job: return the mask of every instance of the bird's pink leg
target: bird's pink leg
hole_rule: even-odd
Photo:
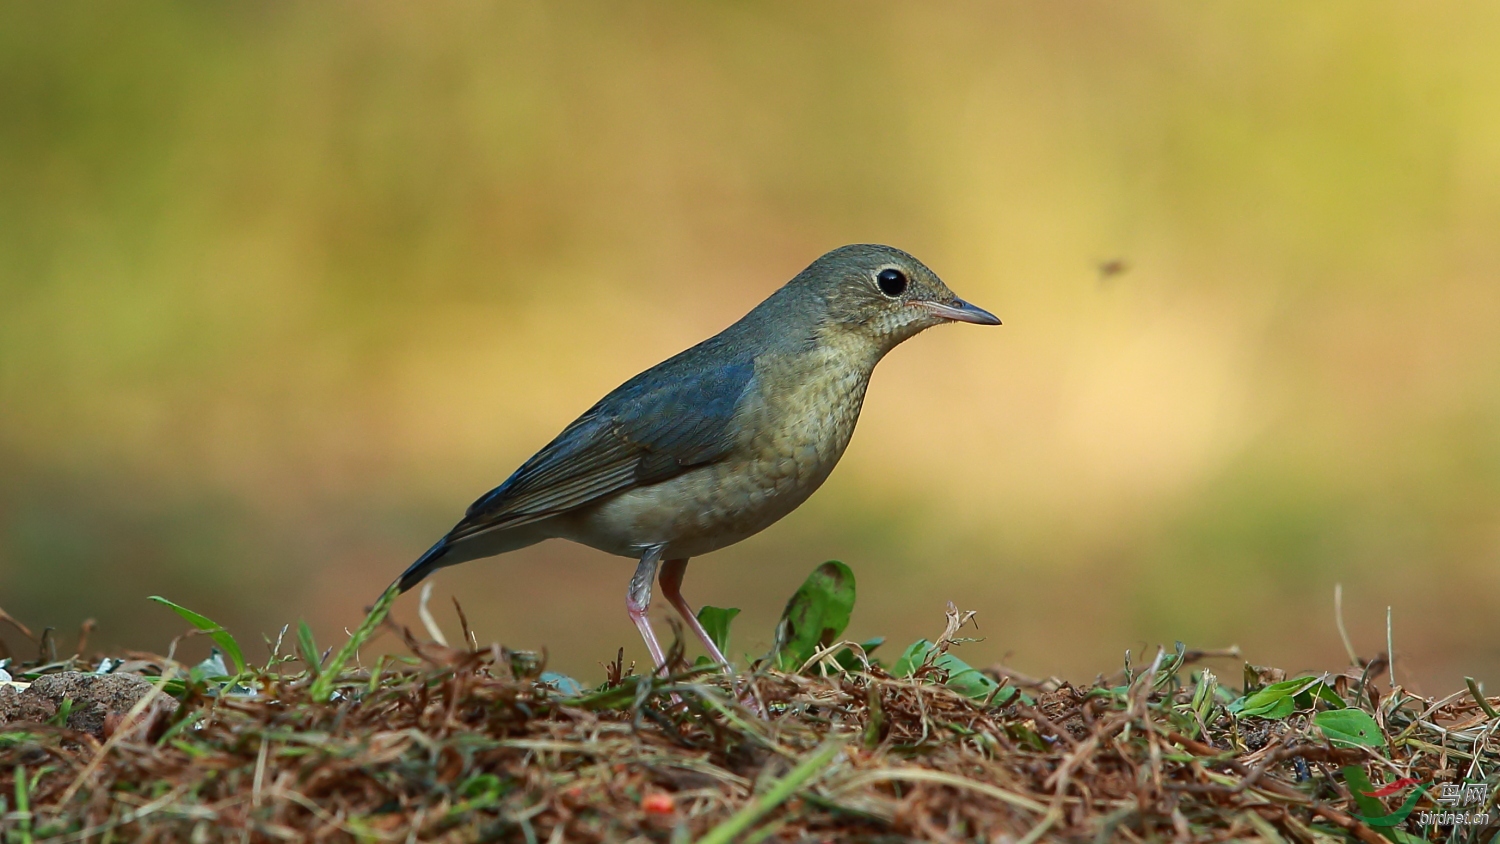
[[[662,549],[657,546],[646,550],[629,584],[626,600],[627,613],[639,631],[643,638],[657,670],[663,669],[666,663],[663,651],[655,636],[648,618],[648,611],[651,600],[653,583],[661,562]]]
[[[661,569],[660,582],[663,595],[671,605],[675,608],[715,661],[722,666],[728,666],[728,661],[698,620],[694,611],[681,594],[680,588],[688,560],[684,559],[667,560]]]

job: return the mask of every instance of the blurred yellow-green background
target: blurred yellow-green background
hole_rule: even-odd
[[[1386,606],[1392,606],[1399,678],[1430,692],[1454,690],[1467,672],[1500,685],[1500,56],[1500,6],[1368,3],[349,3],[95,4],[6,2],[0,6],[0,609],[69,643],[84,617],[100,622],[90,648],[162,649],[185,625],[145,596],[161,593],[221,621],[249,643],[302,616],[328,641],[484,492],[612,386],[728,324],[829,247],[883,241],[911,250],[1005,327],[936,329],[896,351],[877,372],[858,435],[838,472],[810,503],[762,535],[691,565],[686,592],[694,602],[743,607],[734,650],[760,653],[785,599],[817,562],[836,557],[854,566],[862,595],[850,634],[907,640],[940,632],[947,600],[978,611],[984,642],[964,647],[968,660],[1084,680],[1157,643],[1240,647],[1256,663],[1324,670],[1343,662],[1331,604],[1339,582],[1356,647],[1367,657],[1384,648]],[[595,682],[617,646],[645,658],[621,605],[632,563],[559,542],[440,573],[437,615],[452,627],[448,596],[458,594],[480,641],[549,650],[553,666]]]

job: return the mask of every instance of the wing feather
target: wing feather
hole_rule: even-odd
[[[734,416],[755,381],[752,360],[696,367],[667,376],[659,370],[668,369],[676,358],[640,375],[615,390],[568,427],[556,439],[531,458],[504,483],[475,502],[446,538],[451,543],[493,530],[519,526],[586,505],[634,487],[660,483],[694,467],[720,460],[734,447],[738,431]],[[691,356],[677,367],[694,362]]]

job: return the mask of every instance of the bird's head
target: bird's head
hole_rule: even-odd
[[[930,269],[909,254],[889,246],[862,244],[838,248],[817,259],[798,278],[818,293],[825,311],[824,323],[827,328],[849,332],[872,343],[882,353],[929,327],[952,322],[964,322],[982,325],[1000,325],[999,318],[957,297]]]

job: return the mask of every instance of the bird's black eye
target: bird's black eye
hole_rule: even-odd
[[[895,298],[904,293],[908,285],[908,280],[905,274],[899,270],[891,268],[880,271],[876,278],[877,283],[882,293],[889,297]]]

